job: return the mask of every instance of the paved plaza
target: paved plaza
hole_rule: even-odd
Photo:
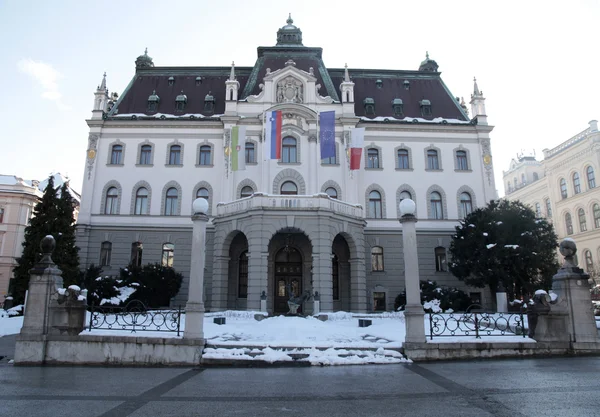
[[[396,416],[485,417],[489,416],[514,417],[583,417],[600,415],[600,358],[594,357],[475,361],[388,365],[330,367],[248,368],[200,368],[16,367],[0,361],[0,416],[84,416],[88,417],[161,416],[345,416]]]

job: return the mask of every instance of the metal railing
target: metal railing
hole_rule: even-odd
[[[429,336],[431,341],[435,337],[443,337],[474,336],[478,338],[489,336],[518,336],[527,337],[527,331],[525,330],[524,315],[522,312],[516,313],[496,313],[472,311],[463,313],[429,313],[429,321],[430,327]]]
[[[91,305],[90,310],[89,331],[96,329],[127,331],[134,333],[139,331],[166,332],[176,332],[180,337],[181,329],[181,316],[182,312],[181,307],[174,309],[149,310],[141,301],[135,300],[122,307],[118,307],[108,306],[106,307]]]

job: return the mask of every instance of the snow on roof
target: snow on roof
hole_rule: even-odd
[[[0,185],[16,185],[20,184],[31,187],[35,187],[36,182],[37,184],[37,188],[42,194],[49,183],[47,178],[42,181],[29,180],[25,180],[19,177],[12,175],[0,175]],[[69,181],[69,178],[65,176],[58,172],[50,174],[54,177],[54,184],[60,195],[60,189],[64,183]],[[70,187],[69,186],[69,191],[73,199],[80,203],[81,195]]]
[[[422,118],[417,118],[407,117],[400,119],[389,116],[387,117],[382,117],[380,116],[372,118],[361,116],[361,121],[378,121],[382,122],[391,121],[396,121],[417,123],[441,124],[439,123],[445,124],[449,123],[456,124],[465,124],[467,125],[471,123],[470,121],[466,121],[457,119],[437,117],[431,120]]]

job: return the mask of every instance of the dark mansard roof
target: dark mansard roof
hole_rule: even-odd
[[[176,97],[183,93],[187,98],[184,114],[206,117],[223,114],[225,110],[226,81],[230,76],[231,67],[155,67],[151,58],[145,53],[136,60],[136,73],[126,90],[109,113],[108,117],[130,114],[153,116],[159,114],[181,116],[182,112],[176,112]],[[375,114],[366,117],[372,118],[395,116],[391,101],[401,98],[403,105],[403,117],[422,117],[421,104],[424,99],[431,103],[431,115],[426,119],[441,118],[468,121],[467,116],[441,79],[437,64],[427,56],[417,71],[362,69],[349,69],[350,80],[354,83],[355,115],[366,116],[364,100],[370,98],[375,102]],[[248,96],[260,94],[260,85],[268,70],[275,71],[284,67],[287,60],[293,60],[296,67],[308,73],[311,67],[320,87],[319,96],[330,96],[337,103],[341,98],[340,85],[344,79],[344,69],[327,69],[322,58],[322,48],[303,46],[301,32],[289,18],[286,26],[279,29],[277,46],[257,48],[258,57],[253,67],[235,67],[236,80],[240,83],[238,99],[245,100]],[[160,99],[156,112],[148,113],[148,97],[155,93]],[[210,111],[205,110],[205,101],[208,95],[214,97],[214,108]]]

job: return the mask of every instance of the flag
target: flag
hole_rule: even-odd
[[[231,130],[232,148],[231,157],[231,161],[232,171],[245,170],[245,154],[246,132],[246,126],[234,126]]]
[[[281,138],[282,124],[282,111],[272,111],[266,113],[266,121],[265,144],[265,159],[281,159],[282,137]]]
[[[351,145],[350,166],[350,170],[359,170],[361,165],[362,153],[364,145],[365,128],[356,128],[351,130]]]
[[[321,156],[321,159],[330,158],[335,158],[335,111],[330,111],[326,112],[321,112],[320,115],[320,135],[319,133]]]

